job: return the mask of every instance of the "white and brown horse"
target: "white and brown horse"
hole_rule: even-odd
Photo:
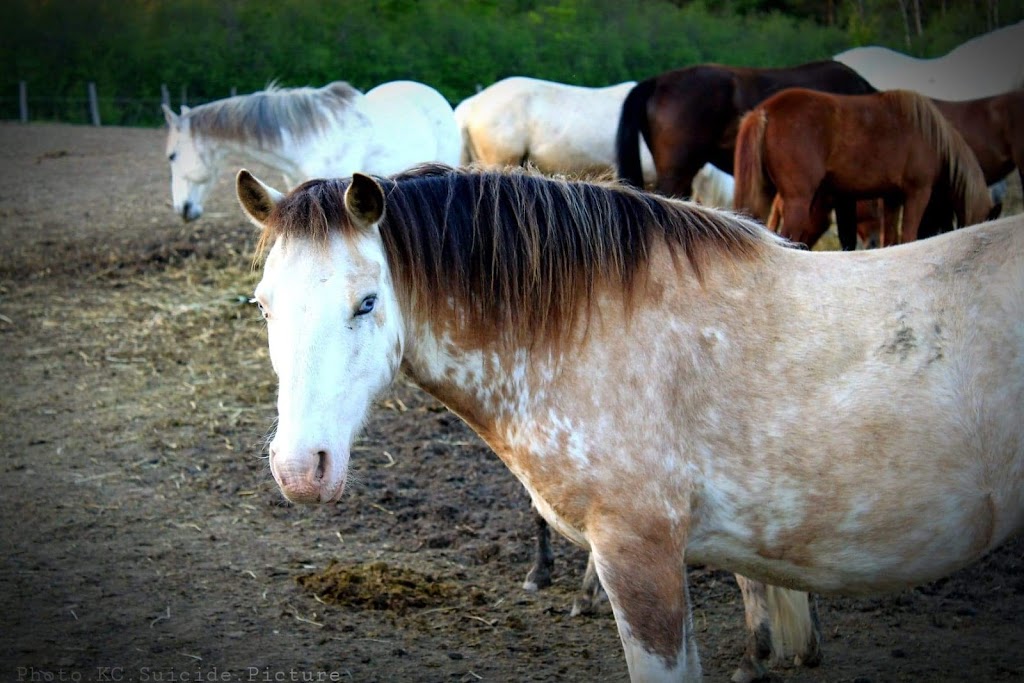
[[[336,502],[344,492],[351,446],[375,399],[402,371],[472,425],[528,489],[536,506],[556,529],[593,553],[597,572],[608,593],[633,681],[700,680],[686,579],[687,563],[708,563],[791,589],[853,594],[896,590],[943,576],[978,559],[1024,526],[1024,221],[1018,216],[884,251],[849,253],[797,251],[750,220],[617,186],[431,167],[391,179],[312,180],[284,196],[242,171],[237,190],[245,212],[263,231],[264,271],[254,296],[267,321],[271,361],[279,380],[277,429],[270,446],[270,469],[287,498],[301,503]]]

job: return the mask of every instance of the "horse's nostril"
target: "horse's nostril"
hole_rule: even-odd
[[[318,464],[315,473],[315,478],[318,480],[322,480],[324,475],[327,457],[327,452],[323,450],[317,451],[318,460]]]

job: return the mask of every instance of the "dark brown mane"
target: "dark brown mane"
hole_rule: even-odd
[[[562,339],[578,319],[577,311],[587,310],[598,285],[618,285],[629,298],[655,243],[660,242],[683,254],[698,279],[714,255],[757,257],[776,238],[758,225],[725,214],[613,184],[557,180],[526,172],[490,172],[426,166],[388,179],[378,179],[386,194],[386,210],[380,231],[399,294],[416,317],[429,320],[445,312],[451,301],[462,302],[468,326],[509,331],[521,338],[540,340]],[[300,186],[274,207],[258,246],[258,257],[280,236],[299,236],[325,242],[332,230],[353,231],[343,206],[348,180],[312,180]]]

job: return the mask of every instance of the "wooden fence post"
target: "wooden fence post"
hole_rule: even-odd
[[[101,126],[99,110],[97,91],[95,82],[88,82],[88,92],[90,116],[92,125],[97,126]]]
[[[169,90],[166,84],[161,84],[161,101],[163,105],[170,107],[170,99]]]
[[[180,105],[183,107],[187,106],[187,86],[183,85],[182,84],[180,92]]]
[[[236,86],[231,86],[230,91],[230,96],[233,97],[237,96],[237,90]]]
[[[19,103],[20,121],[23,123],[28,123],[29,119],[28,109],[27,88],[27,82],[22,79],[19,83]]]

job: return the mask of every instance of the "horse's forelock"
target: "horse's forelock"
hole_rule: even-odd
[[[332,231],[342,230],[351,225],[345,210],[344,197],[348,182],[338,179],[314,179],[302,184],[278,202],[265,221],[256,248],[255,261],[261,261],[278,237],[284,236],[300,237],[325,245]]]

